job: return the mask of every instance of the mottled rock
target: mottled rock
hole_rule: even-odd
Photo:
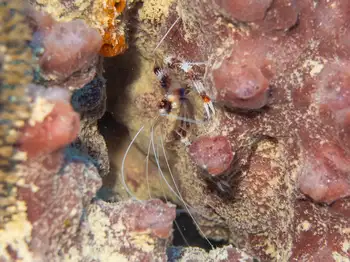
[[[105,113],[106,103],[105,80],[97,76],[94,80],[87,84],[82,88],[74,91],[71,98],[71,103],[73,107],[81,116],[81,126],[78,138],[73,144],[74,147],[94,158],[94,163],[98,169],[101,176],[102,177],[107,175],[109,171],[109,161],[108,152],[104,138],[101,135],[99,131],[97,122],[103,115]]]
[[[227,247],[217,248],[212,250],[208,253],[203,250],[199,248],[191,247],[193,248],[179,248],[173,247],[169,248],[167,252],[168,256],[168,261],[171,262],[202,262],[200,261],[207,262],[254,262],[253,257],[252,257],[244,252],[231,246],[225,246]]]
[[[283,30],[285,31],[290,29],[297,24],[299,17],[299,9],[298,1],[294,0],[274,0],[271,5],[267,10],[266,15],[262,21],[256,22],[261,26],[262,30],[266,30],[268,32],[274,30]]]
[[[62,249],[65,242],[75,237],[79,229],[80,221],[85,209],[94,195],[101,185],[101,181],[95,168],[92,164],[77,161],[71,162],[70,158],[67,159],[63,153],[60,151],[54,153],[48,154],[29,161],[20,166],[18,171],[21,175],[22,179],[18,184],[18,190],[19,200],[24,201],[27,207],[27,211],[28,219],[32,225],[30,244],[30,248],[33,253],[33,259],[36,261],[45,261],[48,259],[52,261],[57,261],[57,254]]]
[[[172,224],[175,217],[175,205],[166,204],[159,200],[152,200],[145,202],[135,202],[131,201],[114,203],[108,203],[101,201],[97,201],[88,208],[87,213],[82,222],[81,232],[77,242],[68,242],[69,247],[66,253],[62,257],[66,261],[128,261],[166,261],[166,255],[165,253],[167,240],[171,234],[172,230]]]
[[[335,145],[324,144],[317,148],[314,148],[314,155],[310,152],[306,152],[305,160],[302,173],[300,174],[298,183],[301,191],[305,194],[309,196],[314,200],[318,202],[323,202],[330,204],[336,200],[349,196],[350,192],[350,182],[348,177],[349,171],[350,159],[341,148],[334,146]]]
[[[349,159],[348,127],[350,119],[348,110],[349,102],[348,92],[349,28],[347,22],[350,14],[348,1],[294,1],[290,0],[230,2],[226,1],[179,1],[158,4],[162,13],[155,15],[151,8],[141,7],[139,20],[141,29],[136,29],[136,48],[142,55],[129,56],[140,62],[138,74],[132,83],[125,81],[127,93],[124,109],[126,113],[120,114],[120,103],[114,112],[134,134],[144,122],[150,122],[156,115],[146,113],[156,111],[157,96],[147,97],[144,90],[148,89],[148,94],[157,94],[160,88],[151,76],[153,72],[144,65],[156,60],[180,86],[187,87],[191,90],[186,97],[194,107],[193,119],[202,120],[202,104],[193,81],[200,81],[204,87],[204,91],[214,103],[216,113],[211,121],[195,125],[184,144],[172,140],[169,135],[172,130],[169,124],[163,130],[164,137],[168,138],[165,149],[176,153],[170,162],[177,185],[185,201],[197,210],[203,211],[211,220],[212,231],[208,230],[208,223],[200,222],[208,236],[217,236],[215,230],[222,225],[212,217],[218,217],[224,221],[230,232],[230,241],[263,261],[310,261],[313,253],[315,260],[327,261],[348,259],[347,242],[348,213]],[[203,174],[204,158],[209,164],[214,158],[207,152],[196,159],[197,138],[224,136],[235,153],[232,177],[215,176],[214,183],[224,182],[228,185],[223,190],[231,194],[220,194],[218,190],[212,190],[212,185]],[[299,222],[305,215],[302,210],[313,220],[311,233],[307,233],[304,240],[298,232]],[[149,140],[148,134],[134,143],[146,153]],[[183,66],[192,62],[205,62],[186,71]],[[168,60],[180,62],[166,66]],[[144,188],[143,184],[137,183],[138,188]],[[340,227],[346,231],[335,232]],[[171,31],[163,38],[169,27]],[[130,63],[130,70],[135,65]],[[328,232],[324,230],[326,224]]]
[[[214,0],[222,9],[224,13],[228,13],[232,19],[236,19],[241,21],[250,22],[264,19],[267,10],[270,6],[273,0],[253,0],[245,1],[240,0],[236,1],[224,0]]]
[[[296,212],[294,245],[293,246],[293,251],[289,261],[348,261],[350,256],[349,228],[350,222],[348,217],[343,217],[332,213],[326,208],[317,206],[311,203],[303,202],[298,202],[295,207]]]
[[[323,69],[318,77],[318,80],[316,84],[317,90],[313,96],[313,100],[318,104],[320,116],[324,123],[331,125],[334,125],[337,135],[342,142],[342,146],[348,149],[350,148],[349,133],[350,96],[349,84],[350,76],[347,70],[350,67],[349,62],[345,61],[330,61]]]
[[[106,176],[109,172],[110,169],[109,164],[108,150],[106,146],[106,142],[100,133],[96,122],[90,123],[86,121],[82,121],[80,131],[78,137],[75,142],[71,145],[80,151],[85,153],[90,156],[93,160],[93,162],[98,169],[101,177]]]
[[[31,11],[31,15],[36,23],[35,26],[36,31],[32,41],[32,46],[36,49],[42,48],[39,59],[41,77],[51,85],[56,84],[72,89],[79,88],[92,80],[96,73],[96,68],[98,60],[98,53],[102,43],[101,36],[97,30],[88,26],[83,20],[76,20],[68,22],[58,22],[49,17],[48,15],[40,12]]]
[[[258,68],[245,65],[234,65],[227,61],[224,61],[219,68],[213,71],[213,77],[217,94],[216,101],[220,102],[233,108],[248,109],[259,109],[267,104],[269,82]]]
[[[19,148],[23,151],[27,153],[28,157],[32,158],[40,154],[46,154],[61,148],[70,143],[77,137],[80,127],[79,115],[72,109],[71,105],[63,101],[51,101],[44,98],[38,97],[34,103],[33,109],[35,113],[23,130],[19,143]]]

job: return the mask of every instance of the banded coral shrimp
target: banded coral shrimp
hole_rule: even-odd
[[[192,219],[202,236],[206,235],[200,228],[193,213],[204,216],[203,211],[197,210],[186,201],[182,195],[176,177],[172,170],[172,157],[168,155],[168,146],[169,141],[176,143],[181,146],[186,147],[191,143],[191,135],[193,130],[199,125],[206,123],[215,113],[214,107],[209,99],[206,102],[207,107],[199,108],[198,105],[204,101],[205,94],[203,85],[191,69],[204,66],[206,62],[186,62],[173,56],[161,56],[161,60],[156,58],[152,68],[148,73],[153,73],[153,79],[157,85],[157,89],[162,95],[158,97],[158,101],[157,108],[151,109],[157,112],[156,116],[149,117],[148,123],[140,125],[138,129],[133,130],[132,139],[124,154],[121,166],[121,177],[122,183],[129,196],[136,200],[140,200],[134,191],[135,189],[128,179],[128,175],[125,170],[125,164],[128,157],[129,151],[133,146],[138,145],[142,135],[145,134],[149,136],[147,149],[145,143],[140,143],[144,145],[142,149],[146,156],[145,158],[146,171],[144,175],[147,181],[147,186],[149,194],[148,198],[161,197],[166,200],[169,199],[166,193],[161,196],[151,193],[148,176],[148,167],[151,162],[156,164],[159,178],[165,183],[166,190],[171,192],[177,199],[186,212]],[[177,74],[177,69],[183,73],[188,80],[179,79]],[[210,241],[206,239],[210,246],[213,247]],[[149,102],[144,107],[150,107]]]
[[[186,202],[183,197],[177,184],[176,179],[171,169],[171,165],[169,162],[164,143],[164,140],[162,130],[158,135],[158,142],[155,136],[155,131],[159,126],[159,124],[162,116],[168,118],[171,116],[176,119],[176,121],[180,122],[178,131],[175,132],[182,136],[187,135],[188,127],[192,124],[199,124],[200,122],[190,118],[187,118],[187,114],[192,115],[188,108],[192,108],[185,96],[185,89],[175,90],[180,94],[172,94],[172,98],[168,93],[159,104],[159,111],[160,115],[155,119],[150,129],[150,141],[148,147],[146,158],[146,178],[149,195],[149,198],[153,198],[150,191],[148,172],[148,165],[150,158],[152,152],[158,171],[160,179],[164,181],[168,190],[169,190],[173,193],[189,215],[196,226],[211,247],[213,247],[210,241],[205,236],[204,232],[202,232],[198,223],[192,214],[193,210],[198,213],[195,209]],[[121,168],[121,174],[123,185],[130,196],[137,200],[139,199],[134,194],[127,184],[124,172],[124,165],[128,152],[140,133],[144,130],[145,126],[143,125],[136,134],[129,145],[124,155]],[[171,179],[168,179],[164,173],[160,162],[160,158],[162,156],[166,164],[167,171],[170,175]],[[176,103],[179,103],[179,111],[182,116],[178,116],[172,113]],[[168,201],[166,194],[162,188],[163,194],[163,198]],[[182,232],[176,222],[175,224],[178,229],[178,232]],[[160,151],[156,144],[160,144]],[[187,242],[185,237],[182,238]]]

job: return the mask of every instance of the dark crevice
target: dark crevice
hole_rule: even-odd
[[[212,250],[207,240],[200,235],[191,217],[186,213],[181,213],[176,217],[176,221],[190,247],[198,247],[208,251]],[[174,224],[173,242],[173,246],[181,246],[186,247],[186,243],[178,229]],[[227,241],[217,241],[209,239],[214,248],[223,246],[228,244]]]

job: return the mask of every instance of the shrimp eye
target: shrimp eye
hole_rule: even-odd
[[[205,103],[208,103],[212,100],[209,98],[210,97],[205,94],[201,94],[201,96],[203,100]]]
[[[171,102],[167,101],[169,100],[163,99],[159,104],[159,106],[158,104],[159,109],[163,109],[168,113],[170,113],[172,109],[172,105]]]
[[[158,75],[160,73],[161,69],[159,67],[155,67],[153,70],[154,74]]]
[[[161,103],[160,101],[158,105],[159,109],[163,109],[165,106],[164,100],[161,101]]]

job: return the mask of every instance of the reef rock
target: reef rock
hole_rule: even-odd
[[[102,39],[99,33],[96,29],[89,27],[84,20],[76,20],[68,22],[57,22],[48,14],[33,10],[32,9],[30,14],[33,20],[33,27],[35,31],[33,36],[32,45],[36,51],[39,57],[40,73],[42,80],[47,81],[46,85],[59,85],[71,89],[80,88],[93,79],[97,70],[98,54],[102,44]]]
[[[349,258],[348,246],[350,219],[346,214],[349,201],[349,159],[348,112],[349,102],[347,89],[349,53],[348,37],[349,3],[343,0],[329,1],[236,1],[234,5],[229,1],[184,1],[180,0],[144,5],[138,12],[139,26],[136,30],[135,48],[141,55],[127,54],[130,58],[129,65],[139,73],[132,81],[125,81],[126,87],[123,93],[123,111],[120,104],[110,107],[128,128],[132,136],[147,122],[153,122],[159,112],[156,101],[164,100],[164,84],[154,74],[152,66],[156,65],[166,72],[171,90],[181,86],[185,91],[187,115],[177,109],[170,111],[175,117],[160,118],[161,131],[155,130],[157,146],[171,152],[170,167],[179,191],[179,202],[190,204],[197,216],[204,214],[211,219],[212,229],[201,232],[208,237],[219,225],[216,221],[222,218],[231,234],[227,240],[263,261],[308,261],[312,260],[335,261]],[[146,156],[151,134],[145,131],[136,139],[135,143]],[[208,101],[206,94],[216,108],[210,117],[203,118]],[[178,124],[186,128],[182,138],[172,136]],[[169,169],[162,153],[158,153],[160,159],[158,168]],[[183,124],[184,120],[175,116],[185,116],[194,120],[190,124]],[[216,137],[222,138],[218,142],[210,141]],[[204,86],[199,93],[198,82]],[[300,243],[307,239],[307,247]],[[151,150],[151,154],[157,155],[156,150]],[[164,145],[159,136],[164,137]],[[126,167],[127,174],[132,172]]]
[[[63,256],[65,261],[139,261],[166,261],[166,251],[167,242],[172,233],[172,224],[175,217],[175,206],[170,204],[165,204],[159,200],[152,200],[145,202],[136,202],[132,201],[113,203],[108,203],[101,201],[97,201],[88,208],[86,216],[82,219],[81,232],[79,237],[75,242],[71,240],[72,245]]]
[[[30,248],[33,253],[33,257],[35,261],[44,261],[48,259],[54,262],[64,243],[76,235],[79,229],[80,221],[85,209],[94,195],[101,185],[101,181],[95,168],[92,164],[86,164],[82,162],[75,161],[71,162],[70,155],[67,159],[62,152],[57,152],[30,161],[18,167],[18,171],[21,175],[22,179],[18,184],[18,195],[20,201],[24,201],[27,207],[27,211],[28,219],[32,225]],[[16,253],[16,249],[9,245],[9,249]]]
[[[184,248],[178,247],[180,248],[173,247],[168,249],[168,261],[173,262],[185,262],[189,261],[198,262],[202,261],[209,262],[254,262],[253,258],[244,252],[235,248],[231,246],[227,246],[225,247],[219,248],[212,250],[208,253],[203,250],[199,248]]]

